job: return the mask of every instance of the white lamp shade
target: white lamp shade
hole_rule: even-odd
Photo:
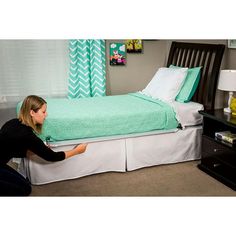
[[[219,90],[228,91],[236,91],[236,70],[221,70],[218,83],[218,88]]]

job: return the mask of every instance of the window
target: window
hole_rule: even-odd
[[[68,66],[69,68],[68,45],[68,40],[0,40],[0,105],[6,103],[15,103],[21,100],[27,95],[34,94],[44,97],[65,97],[67,94]]]

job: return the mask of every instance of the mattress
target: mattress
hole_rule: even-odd
[[[73,140],[77,139],[98,137],[136,133],[145,132],[156,130],[167,130],[176,128],[178,124],[173,108],[168,104],[137,93],[132,93],[132,94],[78,99],[69,100],[64,98],[54,99],[46,99],[47,103],[47,109],[48,115],[45,121],[42,134],[39,136],[44,140],[50,138],[50,141],[54,141]],[[18,104],[17,110],[19,111],[20,104]]]
[[[184,129],[188,127],[197,126],[198,126],[202,124],[202,117],[199,113],[198,111],[204,109],[203,105],[195,102],[181,103],[176,101],[171,104],[176,114],[176,118],[183,130]],[[50,142],[50,146],[53,147],[63,146],[70,145],[77,145],[79,141],[79,143],[84,143],[99,142],[108,140],[112,140],[130,138],[140,137],[147,136],[171,133],[174,133],[178,131],[178,128],[172,128],[174,129],[162,130],[156,130],[145,132],[136,133],[106,136],[97,137],[89,138],[85,138],[73,140],[67,140],[54,142]]]

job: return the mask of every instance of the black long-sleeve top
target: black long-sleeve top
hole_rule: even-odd
[[[4,164],[8,162],[12,157],[22,158],[26,157],[26,152],[29,150],[45,160],[53,162],[60,161],[65,159],[65,153],[61,151],[59,152],[55,152],[45,145],[41,139],[37,137],[32,128],[23,124],[17,119],[12,119],[3,125],[0,131],[0,164]]]

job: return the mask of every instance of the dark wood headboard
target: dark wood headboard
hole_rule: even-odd
[[[174,65],[178,66],[191,68],[200,66],[202,67],[201,72],[201,78],[197,89],[192,99],[192,101],[198,102],[204,105],[204,110],[214,109],[215,97],[216,90],[220,67],[225,47],[225,45],[221,44],[202,44],[194,43],[176,42],[172,42],[167,63],[167,67]]]

